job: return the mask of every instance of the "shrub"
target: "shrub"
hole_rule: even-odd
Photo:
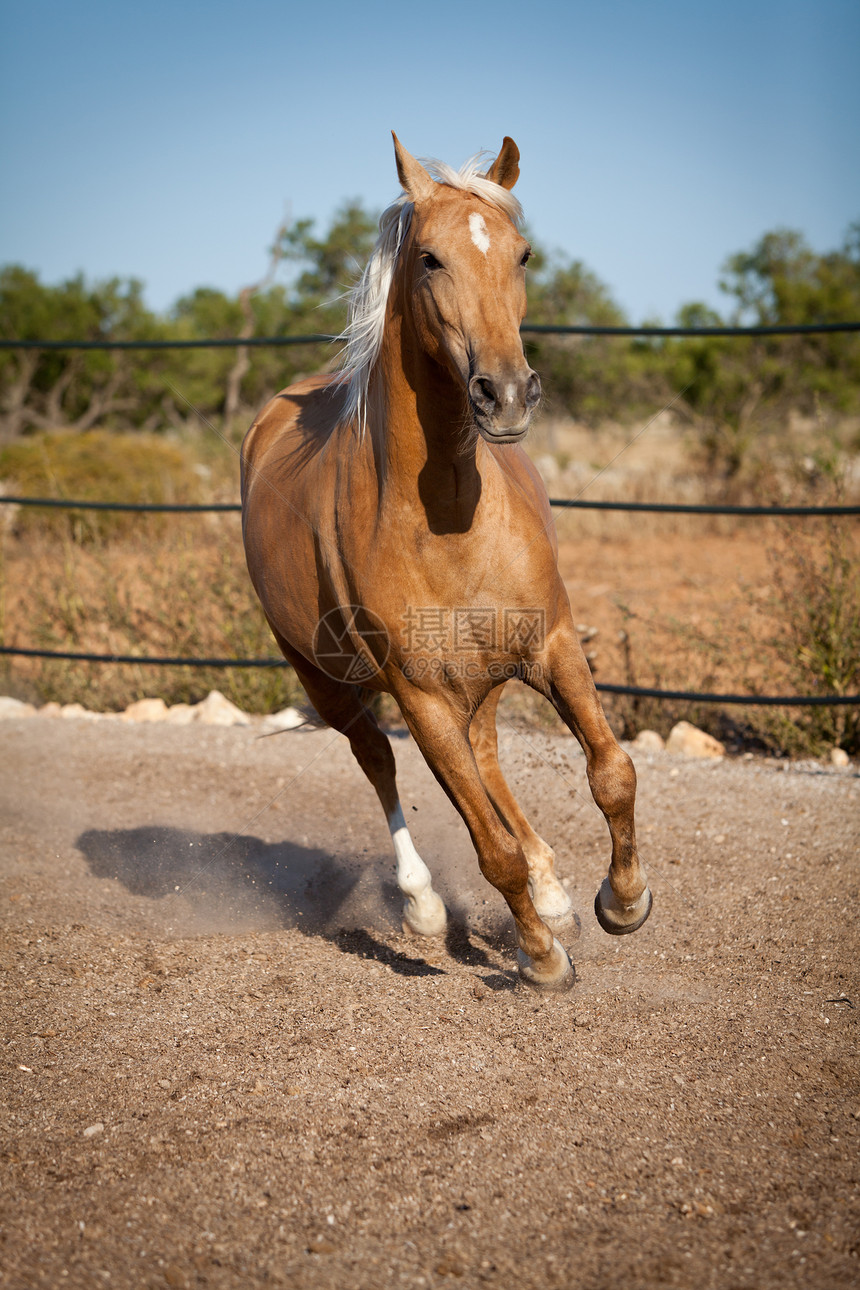
[[[199,477],[194,471],[189,452],[180,445],[152,435],[114,433],[104,430],[91,430],[83,433],[55,432],[24,439],[0,448],[0,478],[8,491],[19,495],[63,499],[158,504],[192,503],[199,500]],[[22,507],[13,526],[20,532],[51,534],[82,542],[125,536],[139,530],[142,522],[159,524],[156,518],[133,513],[74,510],[42,510]]]
[[[844,519],[820,520],[801,529],[786,526],[781,539],[769,553],[772,576],[771,611],[776,624],[770,644],[798,693],[826,696],[841,696],[860,692],[860,586],[856,541]],[[789,755],[809,754],[819,755],[835,745],[855,754],[860,753],[860,709],[847,706],[823,706],[763,713],[759,720],[760,730]]]

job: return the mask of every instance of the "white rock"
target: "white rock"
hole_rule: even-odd
[[[205,724],[228,726],[250,724],[250,718],[217,690],[209,693],[206,699],[196,706],[195,715],[195,720]]]
[[[267,728],[273,730],[289,730],[298,728],[306,724],[306,717],[295,708],[289,707],[267,716],[264,723]]]
[[[689,723],[684,721],[676,724],[670,732],[666,745],[668,751],[696,758],[719,758],[725,755],[725,748],[720,741]]]
[[[105,1129],[105,1124],[98,1122],[89,1126],[83,1130],[83,1136],[86,1138],[91,1138],[99,1134],[103,1133]]]
[[[640,731],[633,742],[633,747],[644,752],[654,752],[661,751],[666,747],[665,742],[661,736],[655,731],[647,729]]]
[[[845,750],[839,747],[834,747],[830,753],[830,760],[833,765],[842,768],[849,766],[850,761],[849,757]]]
[[[17,718],[34,716],[36,713],[36,708],[31,704],[6,696],[0,696],[0,720],[10,718]]]
[[[196,718],[196,710],[195,706],[187,704],[176,704],[170,706],[167,712],[166,721],[170,724],[184,725],[192,723]]]
[[[168,711],[167,706],[162,698],[144,698],[129,705],[122,714],[123,720],[137,722],[149,722],[164,721],[167,717]]]
[[[88,710],[81,703],[69,703],[61,706],[59,714],[62,718],[67,719],[84,718],[91,719],[96,715]]]
[[[55,701],[50,701],[39,708],[39,715],[50,717],[57,717],[61,715],[61,705]]]

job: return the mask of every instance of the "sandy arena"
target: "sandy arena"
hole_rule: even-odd
[[[860,1120],[858,935],[860,780],[856,770],[751,759],[702,761],[638,752],[640,841],[656,904],[639,934],[613,940],[598,929],[591,904],[608,859],[608,833],[586,790],[583,759],[573,738],[502,724],[502,763],[534,824],[554,847],[581,919],[581,937],[564,936],[579,978],[571,995],[542,999],[517,983],[511,929],[501,899],[481,880],[466,832],[407,736],[394,736],[405,814],[454,918],[446,944],[404,937],[385,821],[343,738],[321,729],[261,737],[261,724],[223,729],[32,717],[0,725],[0,852],[3,1078],[1,1285],[17,1290],[61,1287],[548,1287],[849,1288],[860,1281]]]

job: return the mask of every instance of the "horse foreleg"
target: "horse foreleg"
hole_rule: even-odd
[[[537,912],[529,892],[529,869],[521,844],[502,823],[484,786],[469,738],[469,718],[445,699],[416,690],[396,695],[404,717],[431,770],[463,818],[475,846],[482,875],[504,896],[515,921],[519,946],[518,965],[521,978],[538,990],[559,991],[570,989],[574,982],[574,973],[567,954]]]
[[[502,821],[519,842],[527,862],[529,891],[538,914],[554,930],[559,930],[575,922],[571,898],[558,879],[555,870],[555,855],[552,849],[532,827],[511,790],[499,766],[496,712],[504,686],[499,686],[490,693],[473,718],[470,730],[470,740],[483,783],[494,806]]]
[[[547,642],[545,667],[535,672],[532,684],[549,698],[580,743],[586,756],[587,776],[592,795],[608,823],[612,847],[609,870],[595,898],[595,912],[602,929],[617,935],[635,931],[645,922],[651,910],[652,898],[637,851],[634,818],[636,775],[632,761],[620,747],[603,712],[589,668],[572,625],[568,623]]]
[[[447,922],[446,906],[433,888],[431,874],[415,847],[404,818],[396,787],[396,766],[389,740],[379,728],[376,718],[363,702],[357,688],[331,679],[279,640],[283,652],[291,661],[315,709],[326,722],[349,739],[351,751],[376,792],[385,813],[395,852],[397,885],[406,898],[403,907],[404,929],[422,935],[435,937],[444,933]]]

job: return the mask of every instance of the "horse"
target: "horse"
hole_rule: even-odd
[[[428,765],[467,825],[483,877],[503,895],[515,922],[519,978],[539,992],[568,990],[576,974],[556,934],[575,921],[569,894],[556,876],[554,851],[531,827],[499,768],[495,712],[506,680],[518,679],[548,699],[583,747],[590,792],[608,824],[612,858],[593,905],[601,928],[614,935],[637,931],[651,912],[652,898],[637,852],[634,821],[636,770],[610,729],[584,657],[558,567],[554,523],[542,479],[520,446],[541,397],[540,379],[525,360],[519,329],[526,310],[526,266],[531,249],[519,230],[523,212],[512,190],[519,176],[519,149],[507,135],[491,165],[477,156],[460,168],[414,158],[392,134],[401,193],[381,216],[378,242],[351,296],[340,369],[300,380],[271,399],[248,430],[241,454],[243,536],[249,574],[276,641],[322,719],[348,738],[353,754],[379,797],[391,834],[406,931],[430,938],[445,933],[447,911],[411,838],[398,797],[393,752],[369,705],[375,692],[391,694]]]

